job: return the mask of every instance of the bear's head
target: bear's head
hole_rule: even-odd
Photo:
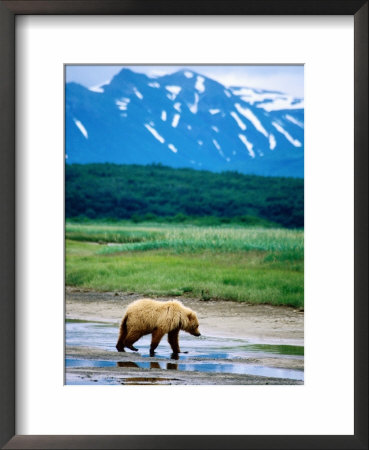
[[[195,336],[200,336],[201,334],[198,329],[199,325],[198,319],[196,313],[195,314],[192,310],[191,312],[189,312],[187,316],[188,322],[187,326],[185,330],[186,331]]]

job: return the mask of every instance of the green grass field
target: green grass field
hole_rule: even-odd
[[[199,298],[203,300],[221,299],[278,305],[288,305],[303,309],[304,299],[304,236],[302,230],[251,228],[239,226],[221,226],[215,227],[143,223],[137,224],[127,222],[115,223],[90,222],[83,224],[66,221],[66,284],[104,291],[113,290],[158,296],[187,296]]]

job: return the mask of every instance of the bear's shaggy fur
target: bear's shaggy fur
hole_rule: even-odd
[[[185,306],[180,302],[175,300],[163,302],[150,299],[141,299],[129,304],[120,326],[120,331],[118,340],[116,347],[119,352],[123,352],[125,347],[137,352],[137,350],[132,344],[145,335],[152,334],[152,339],[150,349],[150,355],[153,356],[156,348],[159,344],[163,336],[168,333],[168,341],[172,348],[174,354],[180,353],[178,338],[179,331],[183,330],[195,336],[200,336],[199,328],[199,323],[195,312]]]

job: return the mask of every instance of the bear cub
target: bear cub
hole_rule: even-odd
[[[118,341],[116,347],[119,352],[124,352],[125,347],[135,351],[139,350],[132,345],[144,335],[152,334],[150,350],[150,356],[154,356],[156,349],[164,335],[168,333],[168,341],[175,355],[181,352],[178,339],[180,330],[183,330],[195,336],[200,336],[198,319],[196,313],[189,308],[185,307],[181,302],[176,300],[163,302],[150,299],[141,299],[129,304],[121,323]]]

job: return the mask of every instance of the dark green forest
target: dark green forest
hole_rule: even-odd
[[[160,221],[185,222],[189,221],[206,224],[235,223],[270,226],[277,225],[289,228],[302,228],[304,224],[304,179],[245,175],[235,172],[216,173],[189,169],[176,169],[160,165],[119,165],[107,164],[66,164],[65,172],[66,186],[66,218],[115,219],[129,219],[137,222],[144,221]]]

